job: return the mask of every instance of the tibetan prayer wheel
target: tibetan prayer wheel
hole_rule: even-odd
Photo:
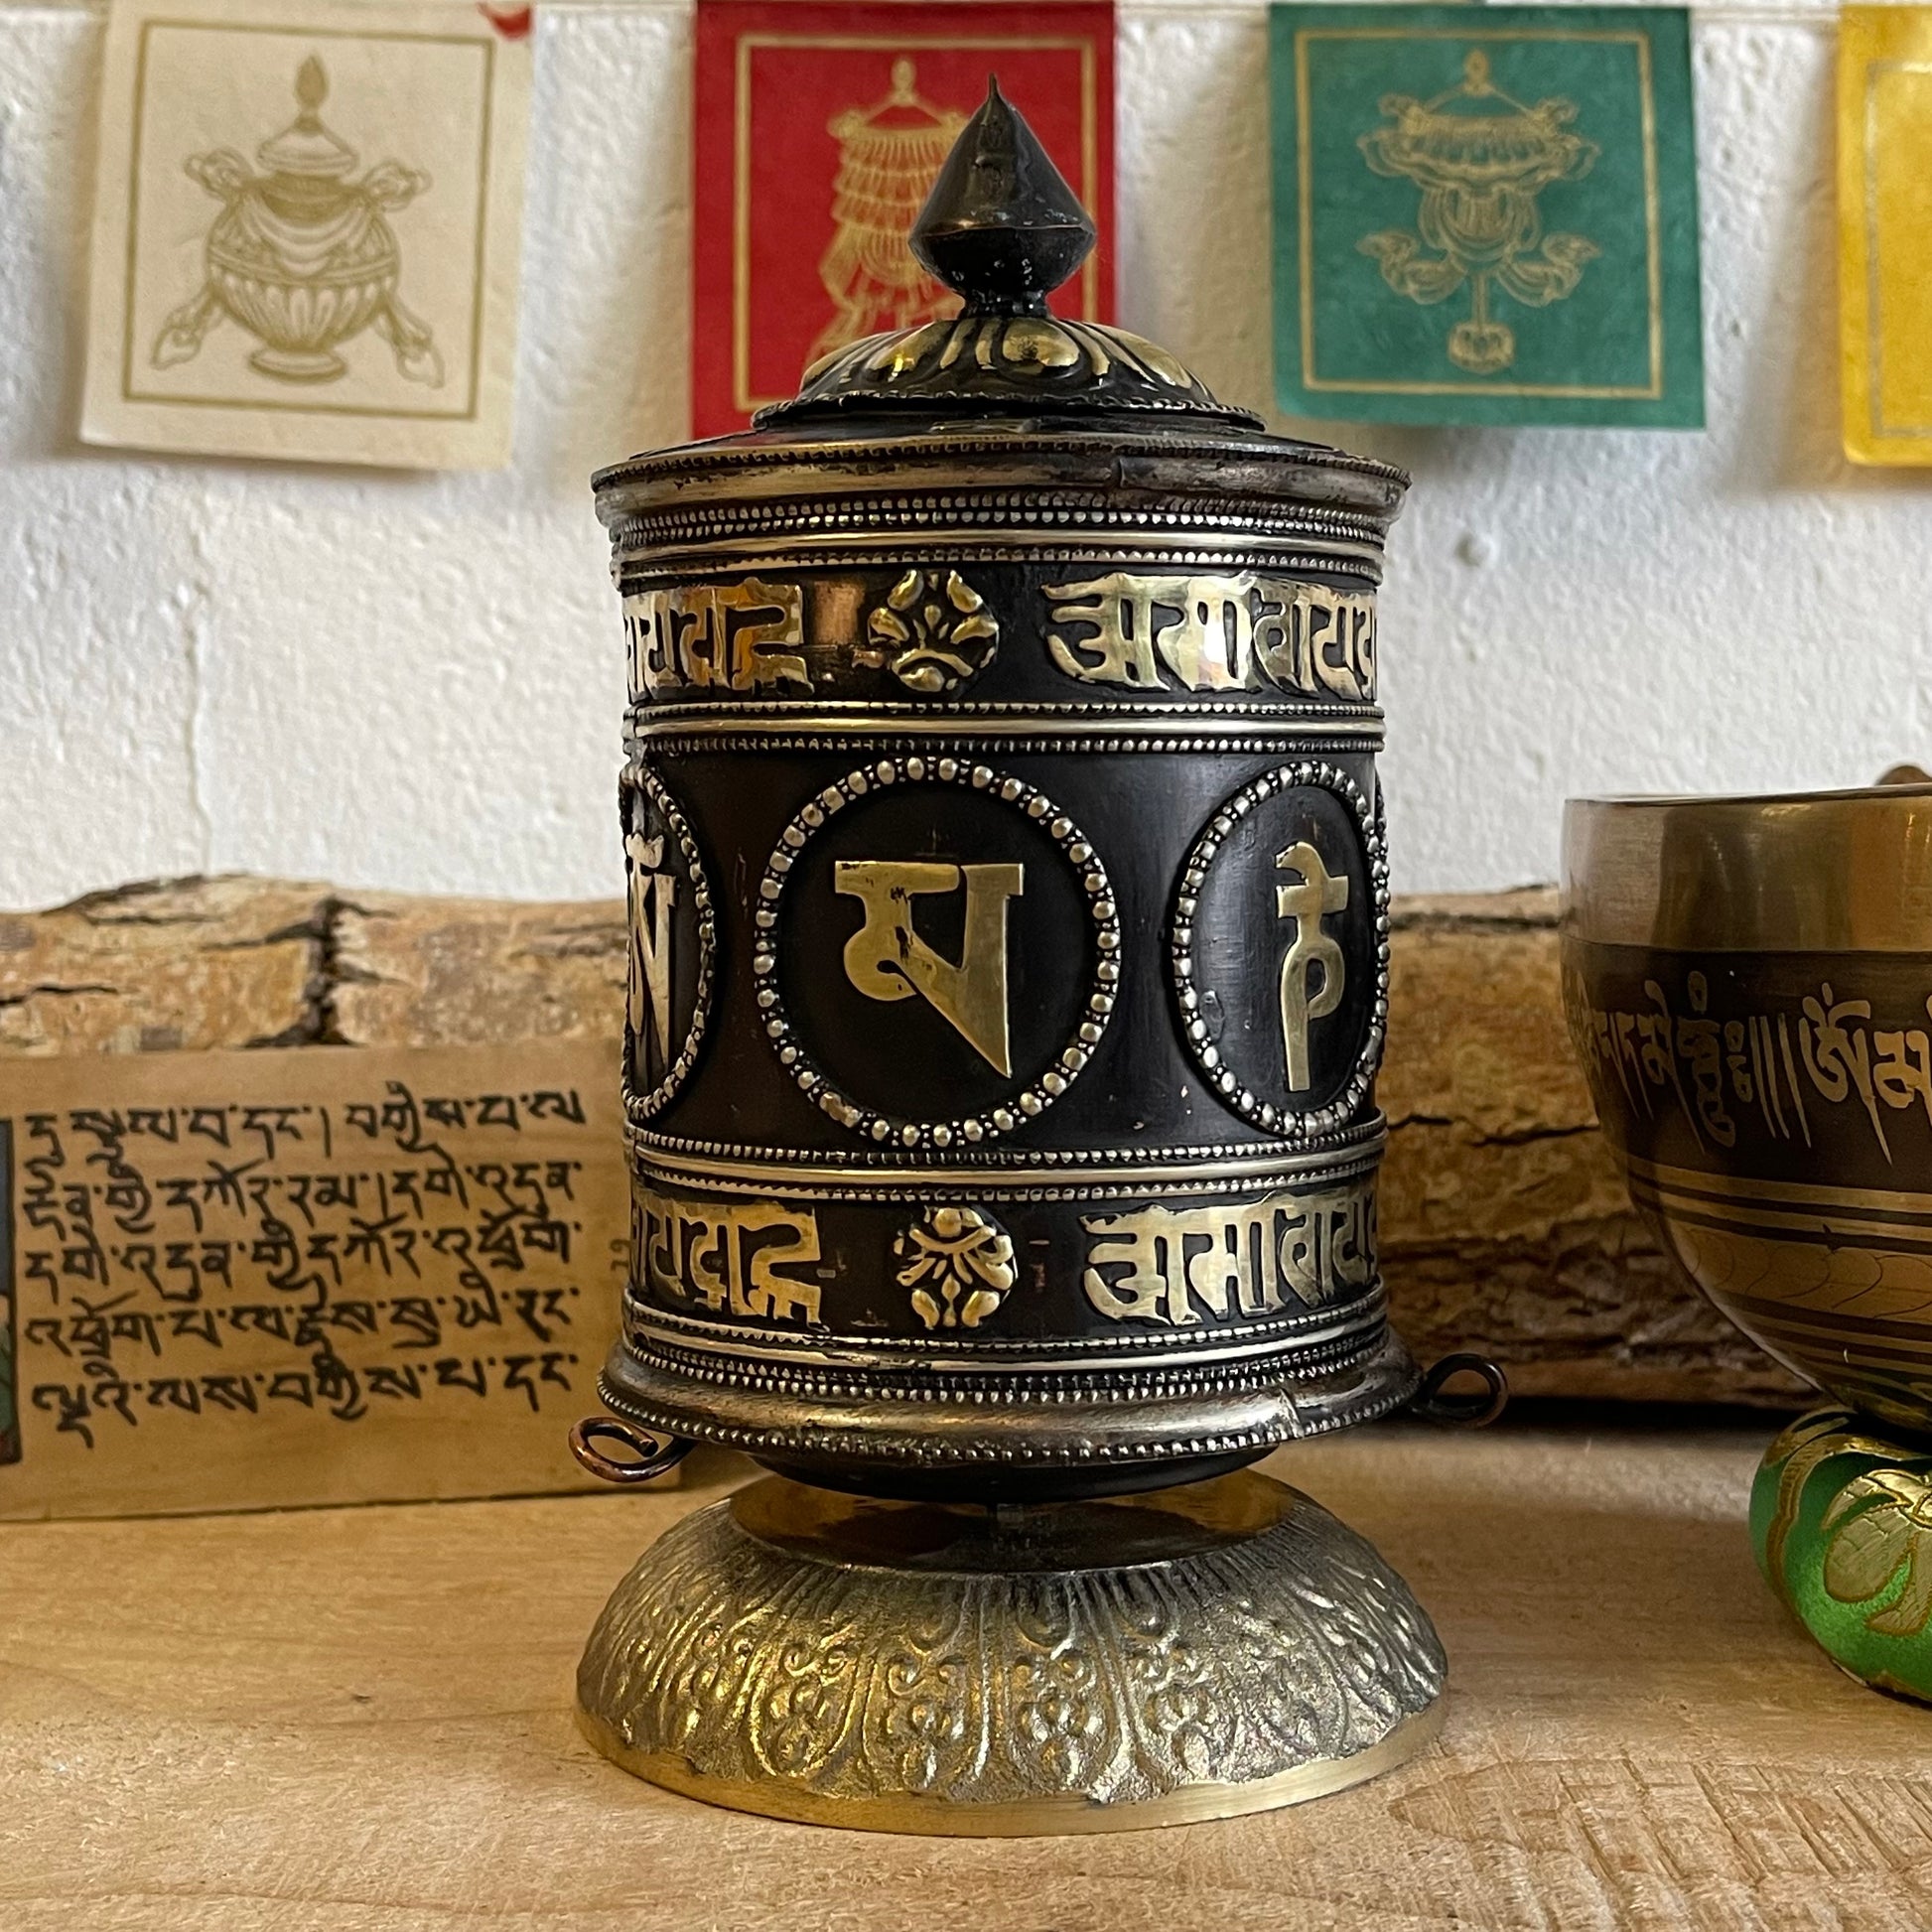
[[[599,1746],[658,1782],[775,1814],[915,1831],[1050,1831],[1250,1809],[1353,1782],[1422,1741],[1441,1687],[1442,1655],[1425,1616],[1371,1549],[1295,1491],[1238,1470],[1284,1442],[1383,1415],[1418,1397],[1419,1371],[1389,1327],[1375,1245],[1375,1182],[1385,1132],[1372,1095],[1388,1010],[1388,878],[1377,776],[1376,584],[1406,479],[1390,466],[1268,434],[1161,348],[1124,331],[1054,318],[1045,300],[1093,246],[1092,222],[997,86],[944,165],[910,239],[920,262],[964,301],[958,317],[835,347],[748,433],[630,460],[595,479],[627,635],[631,695],[621,797],[631,955],[625,1077],[635,1246],[621,1333],[579,1453],[616,1475],[599,1443],[627,1437],[651,1472],[692,1442],[742,1449],[776,1474],[667,1535],[614,1598],[586,1656],[580,1702]],[[1144,1708],[1160,1648],[1197,1675],[1206,1716],[1192,1743]],[[710,1642],[733,1693],[693,1691],[693,1652]],[[910,1740],[921,1696],[939,1731]]]

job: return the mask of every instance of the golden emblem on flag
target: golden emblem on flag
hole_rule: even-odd
[[[336,348],[368,328],[388,343],[402,376],[438,388],[445,367],[429,327],[400,302],[401,250],[384,214],[402,207],[430,187],[429,174],[392,160],[349,182],[358,155],[319,118],[329,81],[321,60],[311,54],[301,65],[295,81],[298,117],[255,152],[261,175],[226,146],[187,158],[184,170],[222,206],[205,242],[206,282],[194,297],[168,314],[152,349],[152,365],[163,369],[195,357],[207,334],[225,315],[261,340],[248,364],[262,374],[289,383],[331,383],[348,372]]]
[[[914,62],[901,58],[893,65],[891,93],[874,107],[844,109],[828,125],[841,148],[833,192],[834,238],[819,263],[819,274],[836,312],[812,345],[810,360],[874,334],[899,330],[955,314],[959,301],[924,271],[907,247],[908,232],[966,116],[931,105],[917,94]]]
[[[1451,327],[1447,345],[1451,362],[1474,373],[1491,375],[1514,362],[1515,331],[1488,311],[1491,282],[1524,306],[1543,307],[1570,297],[1599,246],[1582,233],[1544,233],[1536,197],[1553,182],[1581,180],[1597,158],[1599,147],[1569,129],[1579,110],[1573,101],[1554,96],[1529,107],[1495,87],[1486,54],[1470,50],[1459,84],[1425,103],[1407,95],[1385,94],[1378,105],[1387,122],[1361,135],[1357,144],[1374,174],[1411,180],[1423,193],[1416,231],[1389,230],[1367,235],[1356,245],[1379,262],[1385,282],[1399,294],[1422,305],[1442,302],[1467,282],[1472,285],[1472,315]]]

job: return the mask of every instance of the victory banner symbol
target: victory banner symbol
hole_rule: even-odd
[[[1113,10],[1109,5],[918,4],[828,6],[782,0],[704,0],[697,15],[692,430],[706,437],[746,427],[755,411],[793,394],[806,367],[864,338],[954,315],[959,301],[914,260],[905,238],[957,134],[982,101],[992,72],[1098,225],[1099,247],[1050,302],[1060,316],[1099,323],[1113,319]]]

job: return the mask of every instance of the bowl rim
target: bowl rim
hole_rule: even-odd
[[[1563,817],[1560,928],[1567,939],[1693,953],[1747,952],[1915,954],[1932,960],[1932,783],[1914,782],[1824,791],[1748,795],[1579,797],[1566,800]]]
[[[1572,795],[1563,800],[1566,813],[1579,806],[1594,810],[1770,807],[1841,803],[1857,800],[1890,801],[1914,797],[1932,797],[1932,780],[1917,782],[1751,793],[1612,793]]]

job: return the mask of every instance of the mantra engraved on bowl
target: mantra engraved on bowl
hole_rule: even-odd
[[[635,702],[695,691],[760,693],[789,686],[806,695],[814,688],[804,655],[804,596],[800,585],[748,578],[734,584],[708,582],[640,590],[623,598],[623,620],[628,653],[630,698]]]
[[[927,1328],[974,1327],[997,1311],[1018,1279],[1013,1242],[997,1221],[983,1211],[954,1205],[935,1206],[901,1231],[895,1241],[895,1254],[900,1265],[895,1279],[909,1292],[910,1306]]]
[[[1081,1286],[1093,1310],[1113,1320],[1150,1322],[1173,1327],[1260,1316],[1300,1308],[1319,1309],[1367,1294],[1377,1283],[1375,1187],[1372,1175],[1334,1188],[1307,1192],[1279,1191],[1253,1203],[1175,1208],[1154,1205],[1126,1213],[1082,1218],[1089,1245]]]
[[[888,670],[904,686],[923,695],[940,695],[959,690],[988,666],[998,648],[999,624],[982,596],[955,571],[909,569],[867,615],[866,643],[854,653],[859,664]]]
[[[1923,1430],[1932,1404],[1932,1042],[1923,964],[1912,956],[1765,952],[1708,955],[1630,946],[1600,946],[1567,936],[1563,946],[1565,1014],[1599,1112],[1622,1152],[1633,1200],[1688,1274],[1716,1305],[1770,1354],[1846,1401],[1900,1427]]]
[[[1271,687],[1296,695],[1372,702],[1376,688],[1374,597],[1244,573],[1233,576],[1156,576],[1116,572],[1046,588],[1050,622],[1067,628],[1046,631],[1048,654],[1062,671],[1085,682],[1154,691],[1178,687],[1192,691],[1251,691]]]
[[[1895,1115],[1921,1112],[1932,1127],[1932,1031],[1907,1021],[1896,1027],[1875,1026],[1872,999],[1842,995],[1827,978],[1795,1000],[1796,1011],[1756,1011],[1723,1018],[1713,1014],[1707,973],[1693,969],[1685,976],[1682,1003],[1677,1007],[1658,976],[1643,979],[1641,1006],[1594,1005],[1574,969],[1565,974],[1566,1010],[1572,1035],[1586,1068],[1608,1068],[1628,1103],[1648,1120],[1675,1103],[1698,1143],[1728,1149],[1737,1146],[1740,1120],[1749,1136],[1812,1146],[1814,1126],[1829,1132],[1842,1108],[1857,1106],[1882,1160],[1894,1158],[1885,1123]],[[1932,1019],[1932,997],[1921,1008]]]
[[[802,1092],[829,1117],[867,1141],[899,1149],[943,1150],[984,1144],[1036,1118],[1068,1089],[1105,1035],[1120,977],[1121,921],[1105,867],[1074,821],[1033,785],[992,767],[945,756],[885,759],[851,770],[805,802],[782,832],[758,888],[753,971],[756,1000],[772,1050]],[[972,1065],[950,1068],[952,1090],[972,1072],[998,1079],[985,1103],[957,1113],[870,1103],[850,1091],[856,1066],[836,1074],[823,1049],[824,1036],[850,1061],[860,1050],[850,1015],[842,1034],[822,1035],[817,1053],[807,1043],[840,986],[883,1005],[889,1015],[910,1006],[931,1010],[972,1055]],[[1010,860],[876,858],[818,864],[817,841],[840,836],[831,829],[841,815],[861,807],[855,839],[869,832],[887,801],[926,792],[977,801],[972,810],[992,813],[978,831],[930,811],[897,819],[895,836],[929,853],[936,841],[991,834],[1025,839],[1060,864],[1036,888],[1027,866]],[[904,1027],[883,1033],[868,1011],[863,1032],[891,1062],[904,1099],[918,1101],[938,1083]],[[1012,939],[1008,915],[1017,904],[1045,919],[1058,893],[1088,960],[1071,986],[1064,969],[1065,924],[1041,927],[1031,956]],[[957,960],[948,960],[913,924],[917,900],[934,897],[963,897],[964,945]],[[1016,973],[1036,973],[1036,983],[1060,998],[1064,1024],[1033,1001],[1024,1013],[1032,1060],[1020,1064],[1010,1034],[1009,985]],[[831,906],[850,897],[860,904],[860,923],[839,937],[841,967],[835,976],[817,968],[799,935],[833,931]],[[794,1017],[791,1003],[801,991],[807,1008]],[[1041,1041],[1039,1029],[1054,1021],[1051,1040]]]
[[[715,905],[690,826],[660,779],[648,768],[634,764],[626,771],[621,794],[626,874],[627,921],[624,1079],[627,1109],[635,1119],[651,1118],[675,1096],[695,1065],[708,1027],[713,1002],[717,949]]]
[[[1237,1115],[1274,1136],[1301,1140],[1341,1129],[1368,1097],[1379,1060],[1388,1011],[1388,875],[1378,823],[1355,781],[1333,765],[1311,761],[1277,767],[1224,800],[1183,864],[1172,914],[1169,955],[1182,1037],[1213,1092]]]
[[[1840,1408],[1812,1412],[1789,1427],[1764,1454],[1757,1485],[1776,1477],[1771,1515],[1763,1530],[1762,1567],[1778,1595],[1807,1624],[1802,1594],[1792,1582],[1791,1545],[1822,1539],[1822,1560],[1815,1558],[1819,1583],[1832,1600],[1863,1611],[1863,1628],[1883,1637],[1917,1638],[1932,1620],[1932,1477],[1919,1444],[1866,1432],[1856,1415]],[[1807,1536],[1807,1492],[1820,1469],[1829,1471],[1822,1486],[1830,1499]],[[1829,1470],[1843,1457],[1865,1465],[1848,1481],[1844,1470]],[[1884,1686],[1923,1699],[1926,1687],[1888,1683]]]
[[[1090,1569],[950,1573],[803,1560],[744,1531],[726,1504],[689,1516],[664,1534],[614,1594],[591,1637],[578,1678],[578,1702],[625,1753],[679,1759],[701,1778],[744,1784],[775,1779],[826,1799],[863,1801],[905,1793],[972,1806],[1063,1795],[1109,1805],[1151,1801],[1193,1784],[1238,1785],[1367,1750],[1441,1695],[1447,1666],[1440,1640],[1406,1587],[1366,1541],[1298,1494],[1283,1520],[1258,1534],[1163,1562]]]
[[[834,865],[835,892],[857,897],[864,907],[864,922],[845,944],[842,963],[850,984],[873,1000],[890,1003],[917,995],[924,998],[989,1065],[1004,1076],[1012,1074],[1007,960],[1007,904],[1024,891],[1024,865],[840,860]],[[956,963],[943,958],[913,927],[912,900],[919,896],[950,895],[964,890],[962,954]]]
[[[698,1202],[671,1200],[633,1185],[633,1254],[646,1286],[672,1306],[694,1304],[716,1314],[760,1321],[820,1323],[820,1282],[799,1272],[822,1262],[821,1246],[815,1211],[766,1201]]]

